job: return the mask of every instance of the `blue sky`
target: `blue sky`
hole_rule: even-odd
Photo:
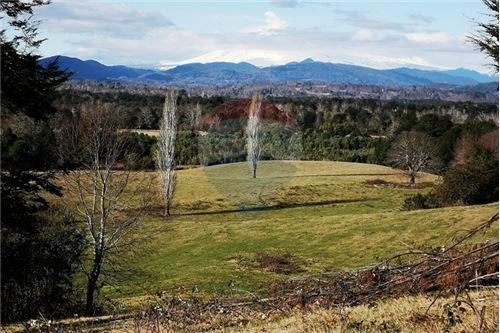
[[[473,46],[465,42],[465,37],[474,30],[473,18],[484,20],[480,13],[486,12],[481,0],[455,1],[331,1],[315,2],[295,0],[246,1],[129,1],[55,0],[51,5],[40,8],[36,14],[41,21],[41,34],[48,39],[40,49],[44,56],[59,54],[97,60],[106,64],[122,64],[132,66],[167,68],[179,64],[193,62],[229,61],[235,62],[246,61],[261,66],[274,65],[311,58],[315,60],[362,65],[378,68],[389,68],[402,66],[439,68],[444,69],[462,67],[488,72],[487,61]]]

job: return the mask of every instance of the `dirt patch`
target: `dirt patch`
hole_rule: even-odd
[[[303,266],[305,263],[304,261],[297,258],[286,252],[286,253],[277,254],[263,253],[256,253],[253,259],[250,260],[245,258],[241,257],[236,258],[237,264],[241,266],[246,268],[259,269],[268,272],[287,275],[295,273],[303,272],[304,270]]]
[[[372,187],[381,188],[398,188],[417,189],[421,189],[430,187],[434,186],[434,182],[422,182],[414,184],[404,183],[388,182],[382,179],[376,178],[378,179],[369,179],[364,181],[363,183],[368,186]]]

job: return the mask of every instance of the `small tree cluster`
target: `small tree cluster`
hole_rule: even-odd
[[[431,193],[427,194],[417,194],[406,199],[403,205],[403,209],[414,209],[431,208],[455,205],[461,205],[482,204],[497,201],[499,192],[498,187],[499,168],[498,165],[498,131],[493,131],[485,134],[480,137],[474,137],[470,135],[466,135],[459,140],[456,146],[454,163],[447,171],[444,175],[441,183],[437,185]]]

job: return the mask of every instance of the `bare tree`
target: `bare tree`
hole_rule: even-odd
[[[395,140],[388,152],[388,162],[399,168],[407,170],[410,180],[410,184],[415,184],[417,173],[438,165],[435,150],[436,150],[433,138],[426,134],[419,132],[412,131],[410,132],[402,132]]]
[[[140,112],[139,117],[137,122],[138,128],[145,129],[151,129],[153,125],[155,119],[153,114],[150,108],[146,107],[142,107]]]
[[[252,174],[252,178],[256,178],[257,166],[258,161],[260,156],[259,133],[260,129],[260,118],[262,101],[262,97],[256,93],[252,98],[249,106],[247,128],[246,126],[247,144],[246,146],[247,150],[247,160],[250,166]]]
[[[476,45],[479,50],[487,55],[492,61],[491,65],[498,74],[499,66],[499,0],[483,0],[483,2],[490,11],[490,13],[485,15],[489,18],[489,22],[476,22],[479,29],[477,33],[470,36],[468,36],[468,40],[472,43]]]
[[[78,116],[68,121],[58,132],[59,152],[74,168],[62,175],[65,187],[65,204],[70,207],[74,206],[76,213],[85,223],[88,239],[92,249],[89,269],[84,269],[87,276],[86,313],[92,315],[94,311],[94,295],[104,281],[103,276],[108,274],[103,265],[110,264],[110,257],[113,252],[118,251],[133,238],[131,234],[139,222],[139,218],[151,201],[151,190],[152,178],[142,177],[140,181],[135,179],[128,170],[119,170],[121,157],[125,149],[125,140],[118,132],[124,123],[118,112],[109,104],[91,104],[82,106]]]
[[[465,164],[468,156],[472,150],[475,145],[477,145],[477,138],[471,135],[465,135],[461,136],[454,146],[454,153],[453,164],[456,165]]]
[[[157,147],[157,167],[160,172],[161,176],[165,207],[165,215],[170,217],[170,210],[174,195],[176,182],[175,165],[176,165],[175,156],[175,144],[177,132],[177,102],[178,92],[175,90],[169,90],[166,94],[161,122]]]
[[[189,118],[191,130],[192,131],[196,130],[198,127],[200,122],[201,116],[202,111],[201,106],[199,103],[197,103],[195,108],[191,107],[189,109]]]
[[[454,158],[453,163],[456,165],[461,164],[465,164],[469,158],[474,149],[480,148],[490,152],[498,160],[498,129],[484,134],[480,137],[476,137],[472,135],[465,135],[460,138],[455,145],[454,150]]]

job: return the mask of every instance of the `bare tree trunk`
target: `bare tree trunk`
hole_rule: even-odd
[[[416,176],[414,172],[410,172],[410,184],[412,185],[416,184],[415,183]]]
[[[94,253],[94,258],[91,272],[89,273],[87,286],[86,301],[86,309],[85,307],[86,314],[91,316],[95,314],[94,311],[94,298],[95,292],[97,288],[97,284],[101,271],[103,257],[97,249]]]
[[[190,127],[192,132],[199,128],[198,127],[200,122],[201,114],[201,107],[199,103],[197,103],[195,108],[190,107],[189,112]]]
[[[157,149],[157,166],[161,176],[164,196],[165,210],[165,215],[170,217],[170,210],[174,195],[176,178],[175,175],[175,145],[177,130],[177,99],[178,93],[174,90],[167,91],[164,104],[163,113],[160,125],[160,130]]]
[[[259,136],[260,124],[260,118],[262,99],[261,95],[254,95],[251,101],[248,114],[248,120],[246,129],[247,139],[247,160],[249,164],[252,174],[252,178],[256,178],[258,160],[260,156]]]

